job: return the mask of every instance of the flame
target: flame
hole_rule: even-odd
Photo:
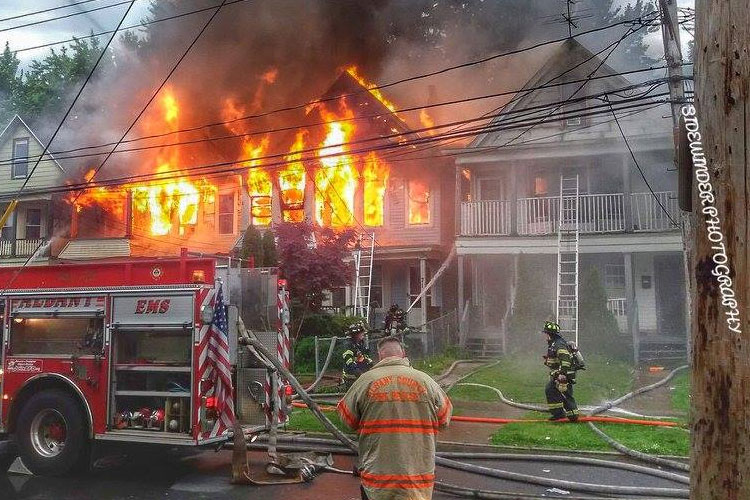
[[[408,216],[410,224],[430,224],[430,194],[429,185],[423,181],[415,179],[408,180]]]
[[[319,153],[321,166],[315,173],[315,182],[317,190],[316,201],[316,219],[320,225],[332,227],[343,227],[352,225],[354,221],[354,198],[357,188],[359,175],[350,155],[346,155],[346,143],[349,142],[354,131],[354,124],[350,121],[336,121],[343,119],[350,120],[354,114],[344,104],[341,118],[325,109],[321,109],[321,114],[327,123],[327,134],[321,145]]]
[[[356,66],[351,66],[346,69],[347,73],[357,81],[360,85],[369,90],[370,94],[374,97],[390,111],[396,115],[396,109],[395,105],[386,99],[375,84],[366,81],[363,77],[358,74],[358,70]]]
[[[374,152],[370,152],[365,159],[365,165],[363,169],[364,187],[364,223],[368,226],[382,226],[384,222],[384,206],[385,192],[390,173],[390,169],[388,165],[377,156]]]
[[[243,144],[244,157],[247,159],[243,164],[249,167],[247,179],[247,184],[248,194],[250,198],[250,207],[251,223],[258,225],[270,225],[272,216],[271,207],[272,186],[271,177],[267,170],[259,166],[260,162],[258,158],[262,156],[269,144],[269,137],[265,136],[256,146],[251,141],[246,139]]]
[[[419,115],[420,123],[424,126],[422,127],[430,129],[434,128],[434,121],[427,111],[425,109],[421,109]],[[427,135],[434,135],[435,131],[433,130],[427,130]]]
[[[305,217],[304,210],[306,172],[304,164],[300,161],[302,156],[301,151],[305,148],[306,131],[301,131],[296,134],[295,141],[285,159],[288,163],[286,167],[278,172],[278,179],[281,195],[283,219],[287,222],[303,222]]]

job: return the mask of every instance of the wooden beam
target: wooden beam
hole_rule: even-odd
[[[693,242],[695,246],[691,251],[692,329],[692,416],[691,498],[697,500],[737,500],[750,498],[750,317],[750,277],[747,272],[750,261],[750,226],[748,222],[750,203],[750,167],[748,158],[750,138],[750,3],[746,0],[697,0],[696,5],[696,114],[706,169],[693,167],[694,173],[709,174],[714,201],[708,205],[716,208],[719,222],[710,233],[714,241],[709,241],[709,220],[715,217],[705,214],[706,188],[696,174],[693,191]],[[714,273],[726,271],[718,266],[725,260],[717,255],[717,243],[725,245],[725,252],[740,324],[729,322],[726,277],[721,287]],[[717,242],[717,230],[723,235]]]

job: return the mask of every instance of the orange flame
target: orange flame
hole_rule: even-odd
[[[354,221],[354,198],[357,188],[359,175],[350,155],[346,154],[346,143],[350,141],[354,130],[354,126],[351,121],[335,121],[342,119],[351,119],[354,115],[345,105],[343,114],[340,118],[324,109],[321,109],[321,114],[327,123],[327,133],[319,152],[321,166],[315,173],[315,181],[317,190],[316,201],[316,219],[320,225],[332,227],[343,227],[352,225]]]
[[[380,102],[390,111],[396,115],[396,106],[385,98],[376,85],[367,81],[361,76],[358,74],[358,70],[356,66],[351,66],[346,69],[347,73],[355,79],[360,85],[369,90],[370,94]]]
[[[423,108],[420,112],[419,117],[420,121],[424,128],[430,129],[434,128],[434,121],[427,111]],[[435,131],[433,130],[427,130],[427,135],[434,135]]]
[[[272,216],[271,207],[272,186],[271,177],[267,170],[259,166],[260,161],[258,158],[262,156],[269,144],[269,139],[266,135],[256,147],[250,140],[246,140],[243,144],[244,156],[248,160],[243,163],[249,167],[247,179],[247,187],[250,200],[250,208],[251,222],[256,225],[270,225]]]
[[[430,191],[429,186],[426,182],[416,179],[408,180],[408,215],[410,224],[430,224]]]
[[[364,187],[364,223],[368,226],[382,226],[384,222],[384,208],[385,192],[390,173],[390,169],[388,165],[377,156],[374,152],[370,152],[365,159],[365,165],[363,169]]]
[[[304,221],[305,215],[304,211],[306,172],[304,164],[300,161],[302,157],[301,151],[305,148],[306,131],[301,131],[296,134],[295,141],[285,159],[288,163],[286,167],[278,172],[278,178],[280,188],[284,222],[300,222]]]

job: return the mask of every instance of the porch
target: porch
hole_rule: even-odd
[[[583,194],[579,196],[579,231],[584,234],[597,234],[631,232],[660,232],[678,230],[672,221],[679,218],[679,210],[675,191],[661,191],[656,193],[644,192],[632,193],[628,196],[624,193]],[[514,204],[511,200],[485,200],[460,202],[458,236],[531,236],[556,234],[559,218],[560,196],[547,196],[542,197],[518,198]]]

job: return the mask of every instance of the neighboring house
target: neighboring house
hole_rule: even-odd
[[[610,311],[614,313],[624,335],[632,336],[637,358],[685,356],[687,329],[683,256],[681,231],[673,225],[658,203],[664,206],[674,221],[679,221],[670,111],[668,106],[618,112],[618,118],[654,195],[639,174],[611,113],[550,121],[523,132],[524,127],[495,131],[479,136],[456,157],[459,199],[457,208],[458,300],[468,322],[462,333],[469,336],[468,342],[491,344],[504,351],[507,329],[514,305],[519,257],[528,256],[548,272],[549,280],[537,284],[549,299],[540,306],[540,324],[554,310],[556,299],[558,236],[561,176],[579,176],[580,277],[592,266],[596,266],[607,290]],[[575,96],[580,97],[618,89],[632,85],[574,39],[560,43],[524,88],[529,89],[552,83],[586,79],[590,74],[609,77],[590,81]],[[562,86],[520,92],[494,119],[492,124],[500,124],[535,106],[567,100],[581,84],[571,83]],[[603,104],[599,99],[566,105],[565,110],[582,110]],[[646,89],[637,89],[627,94],[636,95]],[[614,103],[623,96],[610,95]]]
[[[16,265],[21,264],[48,240],[54,233],[52,198],[49,194],[33,194],[33,190],[57,187],[64,183],[65,173],[59,163],[50,154],[45,153],[32,175],[32,170],[45,147],[35,134],[19,115],[15,115],[0,134],[0,200],[3,212],[10,201],[14,199],[22,186],[26,183],[16,208],[2,229],[0,240],[0,266]],[[34,263],[48,260],[49,251],[41,251],[42,255]]]

